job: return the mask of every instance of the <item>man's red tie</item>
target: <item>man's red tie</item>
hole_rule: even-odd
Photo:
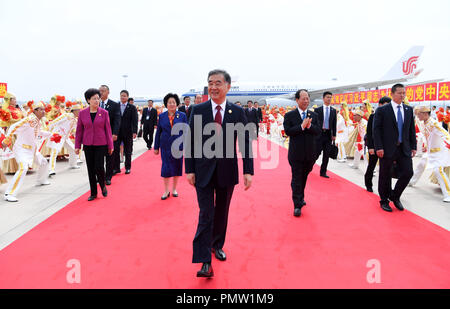
[[[221,110],[221,106],[219,105],[217,105],[216,108],[217,111],[215,117],[215,122],[219,124],[220,125],[222,125],[222,119]]]

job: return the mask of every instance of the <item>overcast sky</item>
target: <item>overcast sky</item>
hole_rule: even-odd
[[[240,81],[327,81],[334,77],[340,80],[367,81],[379,79],[413,45],[425,45],[419,66],[425,69],[419,79],[450,78],[450,0],[406,1],[335,1],[239,0],[217,1],[195,0],[133,1],[61,0],[0,0],[0,82],[7,82],[9,91],[15,94],[21,102],[31,99],[48,101],[53,94],[65,95],[67,99],[82,98],[85,89],[105,84],[110,86],[112,98],[118,98],[119,91],[124,88],[124,74],[128,74],[127,87],[131,95],[178,93],[206,84],[207,72],[215,68],[223,68]]]

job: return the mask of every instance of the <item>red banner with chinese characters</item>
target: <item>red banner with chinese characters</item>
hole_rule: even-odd
[[[405,90],[406,92],[406,97],[409,102],[413,102],[414,100],[414,88],[411,86],[407,86]]]
[[[424,85],[419,85],[414,87],[414,94],[415,100],[416,102],[423,101],[424,101]]]
[[[356,103],[361,103],[360,94],[360,92],[354,92],[353,95],[353,102]]]
[[[0,83],[0,98],[3,98],[5,95],[7,91],[7,83]]]
[[[411,86],[406,86],[405,90],[406,92],[406,97],[409,102],[440,101],[450,101],[450,81],[445,82],[422,84]],[[349,104],[358,104],[363,103],[364,100],[368,100],[370,103],[375,104],[379,102],[379,99],[385,96],[391,97],[391,88],[386,88],[388,89],[372,90],[344,93],[333,94],[333,99],[332,103],[336,104],[340,104],[345,101]]]
[[[425,85],[425,100],[428,101],[435,101],[437,98],[437,83],[431,83]]]
[[[450,82],[441,82],[440,84],[439,82],[439,87],[438,100],[441,101],[445,101],[450,100]]]
[[[359,91],[360,102],[362,103],[363,101],[367,99],[367,91],[361,91],[360,93]]]

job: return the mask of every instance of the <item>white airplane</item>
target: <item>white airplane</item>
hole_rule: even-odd
[[[320,106],[322,103],[322,95],[325,91],[329,91],[333,93],[341,93],[359,91],[367,89],[372,89],[385,85],[391,85],[397,83],[404,83],[418,76],[423,70],[417,68],[420,56],[424,48],[423,46],[412,46],[395,64],[384,76],[377,80],[368,82],[362,82],[345,83],[339,82],[335,79],[328,82],[284,82],[262,83],[251,82],[247,83],[232,82],[231,88],[227,95],[227,99],[234,103],[238,101],[243,105],[247,105],[248,100],[256,101],[261,104],[269,104],[272,106],[290,106],[295,105],[295,92],[299,89],[307,89],[311,96],[311,101],[316,101]],[[204,88],[200,89],[191,89],[181,96],[194,96],[197,94],[204,94]]]

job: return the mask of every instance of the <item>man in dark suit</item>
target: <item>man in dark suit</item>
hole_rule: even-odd
[[[245,110],[248,123],[252,123],[255,124],[256,132],[256,137],[258,137],[258,114],[257,109],[254,108],[253,105],[252,101],[248,101],[248,108]]]
[[[257,109],[258,121],[259,124],[262,121],[263,117],[262,110],[259,106],[258,102],[255,101],[254,104],[255,109]]]
[[[106,109],[108,112],[109,116],[113,142],[115,150],[119,151],[120,144],[118,144],[118,138],[120,127],[121,118],[120,111],[120,105],[117,103],[109,99],[109,87],[106,85],[102,85],[99,89],[101,94],[101,98],[100,107]],[[105,175],[106,185],[111,185],[111,180],[113,175],[114,165],[114,154],[106,154],[106,171]]]
[[[393,202],[395,207],[400,210],[404,209],[400,199],[402,193],[408,184],[413,175],[412,157],[415,156],[417,147],[414,116],[412,108],[402,103],[406,95],[405,88],[402,84],[396,84],[391,88],[392,96],[392,102],[377,108],[373,122],[373,137],[376,154],[380,159],[379,191],[381,208],[386,211],[391,212],[392,210],[389,205],[389,199]],[[398,167],[398,180],[393,191],[391,186],[392,181],[391,170],[395,160]]]
[[[367,132],[365,138],[365,143],[368,149],[369,155],[369,161],[365,175],[365,185],[368,192],[373,192],[373,184],[372,179],[375,168],[378,161],[378,157],[375,152],[375,149],[373,137],[373,126],[374,112],[369,117],[367,127]],[[386,96],[379,99],[378,107],[391,103],[391,98]]]
[[[226,95],[230,89],[231,77],[225,70],[214,70],[208,73],[208,91],[211,99],[203,103],[193,106],[189,123],[190,131],[189,140],[186,145],[185,170],[188,182],[196,188],[198,202],[200,210],[197,229],[193,243],[193,263],[203,263],[201,270],[197,272],[197,277],[213,277],[211,262],[211,252],[215,253],[215,257],[223,262],[227,258],[223,249],[226,233],[229,207],[235,185],[239,183],[236,141],[239,140],[239,149],[242,154],[245,191],[249,189],[252,183],[253,167],[253,159],[251,155],[251,143],[247,134],[249,129],[243,129],[247,122],[244,110],[240,107],[226,100]],[[211,138],[215,141],[211,146]],[[216,129],[211,132],[208,128]]]
[[[337,116],[336,111],[331,105],[332,93],[327,91],[323,93],[323,106],[317,108],[313,111],[318,115],[319,126],[321,129],[321,134],[318,135],[316,143],[316,158],[318,158],[322,152],[322,162],[320,172],[320,176],[326,178],[330,178],[327,174],[327,168],[329,160],[329,155],[332,142],[336,140],[336,130]]]
[[[178,109],[178,111],[184,112],[186,114],[187,118],[188,119],[189,119],[190,111],[190,102],[191,98],[188,96],[183,97],[184,105],[180,106]]]
[[[315,148],[316,138],[320,133],[321,130],[318,121],[317,113],[307,110],[310,100],[308,91],[302,88],[296,92],[295,97],[298,108],[285,114],[283,126],[286,134],[289,138],[288,160],[291,167],[292,175],[291,187],[294,206],[294,216],[299,217],[301,214],[301,208],[306,205],[304,198],[304,192],[306,185],[308,175],[311,171],[316,160],[316,155]]]
[[[146,143],[149,150],[152,148],[153,140],[154,128],[157,124],[157,119],[158,117],[157,112],[155,108],[153,108],[153,100],[148,100],[148,107],[144,108],[142,113],[141,124],[143,127],[143,137]]]
[[[132,104],[128,103],[129,95],[128,90],[122,90],[120,93],[120,101],[121,123],[119,132],[118,141],[119,149],[114,149],[114,159],[115,169],[114,173],[120,173],[120,145],[123,141],[124,146],[125,166],[126,174],[130,174],[131,164],[131,160],[133,148],[133,139],[135,139],[137,135],[138,121],[138,115],[136,107]]]

